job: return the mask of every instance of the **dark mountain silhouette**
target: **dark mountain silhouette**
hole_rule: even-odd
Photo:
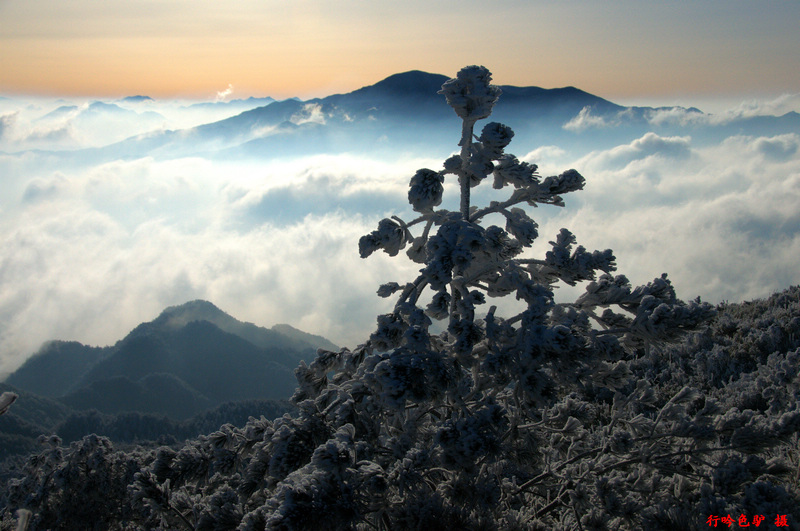
[[[108,348],[104,348],[87,346],[77,342],[51,341],[44,344],[39,351],[25,362],[23,366],[9,376],[4,382],[14,386],[45,397],[59,397],[65,395],[75,383],[81,379],[89,368],[103,357],[109,354]]]
[[[160,444],[168,444],[213,431],[225,423],[243,425],[249,417],[265,417],[272,420],[295,408],[286,400],[260,399],[226,402],[220,405],[213,404],[201,412],[183,420],[160,413],[146,413],[127,411],[115,414],[104,413],[96,408],[82,409],[71,407],[60,400],[43,397],[0,382],[0,393],[11,391],[19,395],[12,408],[0,417],[0,463],[10,456],[33,453],[41,450],[40,437],[56,434],[67,443],[92,433],[109,437],[116,442],[127,443],[149,441],[156,441]],[[123,377],[95,385],[71,396],[75,402],[108,384],[119,384],[134,394],[127,396],[132,400],[137,398],[136,393],[146,390],[157,393],[160,385],[168,386],[167,392],[159,396],[173,400],[184,395],[185,389],[175,385],[178,380],[170,375],[152,375],[132,386],[129,380]],[[154,395],[148,398],[140,396],[140,403],[160,398]],[[101,398],[123,394],[114,389]]]
[[[7,391],[13,392],[19,395],[12,408],[5,414],[0,416],[0,461],[15,454],[25,454],[37,451],[41,446],[36,442],[40,435],[53,433],[55,426],[66,420],[72,411],[69,407],[57,400],[40,396],[4,383],[0,383],[0,394]]]
[[[290,395],[296,383],[292,372],[304,356],[298,351],[288,351],[282,348],[261,348],[235,335],[223,331],[209,321],[194,321],[176,329],[149,327],[139,327],[116,346],[113,354],[94,365],[76,387],[82,387],[100,381],[123,376],[132,380],[138,380],[155,373],[171,374],[180,379],[191,389],[217,403],[250,398],[284,398]],[[313,352],[307,348],[305,358],[311,358]]]
[[[147,375],[137,381],[133,381],[125,376],[116,376],[92,382],[76,391],[65,396],[61,399],[63,403],[76,410],[86,410],[93,409],[103,413],[144,412],[167,416],[174,419],[182,420],[218,405],[191,387],[179,378],[171,374],[156,373]]]
[[[72,413],[54,427],[53,431],[66,442],[76,441],[91,433],[108,437],[115,442],[128,443],[148,441],[156,441],[159,445],[172,444],[185,439],[212,432],[227,423],[235,425],[244,425],[250,417],[273,419],[296,409],[286,400],[247,400],[226,403],[182,421],[176,421],[164,416],[131,412],[110,415],[94,410],[77,411]]]
[[[119,100],[124,103],[132,103],[151,102],[155,101],[151,97],[144,95],[137,95],[133,96],[129,96]]]
[[[75,409],[94,409],[106,413],[133,411],[166,415],[176,419],[183,419],[224,402],[251,399],[285,399],[291,395],[296,385],[294,370],[302,360],[312,360],[317,348],[338,349],[329,341],[282,324],[269,329],[236,320],[209,302],[193,301],[183,305],[167,308],[153,321],[138,325],[123,339],[110,347],[90,347],[74,342],[50,342],[7,378],[7,383],[23,390],[58,399]]]
[[[393,75],[377,83],[351,92],[307,100],[288,99],[246,111],[227,119],[181,131],[166,131],[138,136],[97,150],[95,154],[120,157],[154,156],[163,157],[218,153],[222,156],[267,156],[277,153],[286,156],[325,151],[372,151],[390,146],[393,150],[405,147],[440,145],[449,148],[452,125],[459,120],[452,110],[441,104],[441,95],[437,94],[448,76],[417,71]],[[500,86],[504,93],[494,111],[499,119],[516,124],[515,129],[526,130],[537,127],[558,128],[588,106],[600,113],[617,112],[625,108],[573,87],[554,89],[527,87]]]
[[[157,319],[151,323],[155,326],[177,328],[185,325],[193,321],[207,321],[214,324],[222,330],[238,336],[262,348],[274,347],[292,350],[322,348],[335,350],[339,348],[323,337],[300,331],[286,324],[275,325],[270,329],[259,327],[251,323],[239,321],[224,312],[211,303],[203,300],[195,300],[179,306],[175,306],[165,309]]]
[[[428,154],[451,151],[453,126],[458,124],[458,117],[441,102],[442,96],[437,93],[448,76],[416,71],[393,75],[375,84],[347,93],[307,100],[287,99],[249,110],[223,120],[180,131],[166,131],[134,137],[98,150],[95,155],[121,157],[152,156],[166,158],[190,155],[227,158],[261,158],[275,156],[296,156],[325,152],[355,152],[372,153],[394,152],[424,147]],[[716,141],[732,134],[778,134],[800,129],[800,117],[793,113],[784,116],[742,117],[723,122],[713,120],[696,108],[660,107],[625,107],[573,87],[550,89],[501,85],[502,94],[494,109],[492,119],[512,126],[518,138],[530,145],[558,145],[563,148],[602,149],[636,138],[651,130],[665,136],[690,132],[696,140]],[[655,114],[670,110],[689,114],[695,120],[672,122],[651,120]],[[587,127],[567,127],[582,113],[591,115],[595,120]]]
[[[58,400],[42,396],[5,383],[0,383],[0,393],[10,391],[17,393],[20,396],[6,414],[0,416],[0,425],[7,419],[16,415],[32,425],[43,426],[52,426],[63,420],[71,412],[70,408]],[[5,431],[0,427],[0,433]]]
[[[295,120],[299,109],[314,108],[326,123],[301,123],[296,129],[260,137],[222,152],[223,156],[265,156],[280,150],[302,155],[306,150],[357,151],[393,150],[425,147],[427,153],[438,148],[444,152],[451,151],[453,126],[458,124],[458,118],[452,110],[442,104],[442,96],[437,93],[448,76],[413,71],[391,76],[373,85],[350,92],[307,101],[300,108],[295,101]],[[493,113],[493,120],[511,124],[518,135],[525,135],[538,130],[562,133],[561,126],[587,106],[599,113],[619,112],[625,108],[575,88],[547,89],[536,87],[500,86],[503,93]],[[275,123],[273,115],[278,109],[265,108],[240,114],[225,121],[227,128],[241,131],[251,129],[251,121],[255,119],[261,128]]]
[[[277,324],[273,326],[271,330],[294,340],[304,342],[315,348],[322,348],[328,350],[338,350],[337,346],[322,336],[311,334],[301,331],[287,324]],[[258,344],[254,340],[253,343]]]

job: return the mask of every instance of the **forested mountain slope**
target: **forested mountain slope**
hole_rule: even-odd
[[[294,329],[288,325],[278,325],[270,329],[239,321],[206,301],[193,301],[183,305],[167,308],[153,321],[140,324],[123,339],[109,347],[93,347],[74,342],[50,341],[7,379],[6,383],[19,389],[56,399],[78,410],[94,409],[107,414],[134,412],[160,414],[180,421],[224,402],[251,399],[287,399],[296,387],[293,372],[301,360],[311,361],[317,348],[336,348],[329,340]]]
[[[667,402],[673,393],[689,383],[702,394],[711,394],[721,410],[739,409],[779,413],[800,401],[800,287],[795,286],[762,300],[721,304],[707,330],[697,333],[670,347],[653,351],[635,364],[637,374],[653,380],[653,393],[658,397],[653,406]],[[154,450],[121,450],[97,438],[88,438],[70,447],[71,433],[86,433],[87,428],[115,439],[133,441],[121,435],[143,420],[151,423],[153,441],[161,434],[173,443],[190,433],[217,433],[212,437],[201,437],[180,445],[183,461],[191,455],[201,470],[213,470],[223,466],[221,460],[235,456],[240,464],[217,478],[219,485],[193,503],[212,507],[215,499],[232,486],[234,470],[250,470],[257,456],[252,449],[264,436],[264,423],[236,416],[230,405],[214,412],[213,418],[197,417],[188,425],[180,426],[154,417],[148,421],[140,415],[110,417],[94,413],[73,416],[59,431],[64,441],[57,458],[48,448],[37,458],[17,470],[4,470],[4,478],[17,476],[22,481],[1,497],[5,529],[14,529],[14,510],[24,505],[37,510],[23,493],[45,485],[49,519],[44,518],[41,523],[54,522],[57,514],[64,513],[76,518],[70,496],[64,496],[43,474],[43,465],[76,477],[78,489],[92,489],[91,478],[77,471],[90,455],[97,457],[97,472],[103,474],[120,474],[120,463],[126,463],[135,471],[150,468],[158,452]],[[753,485],[750,496],[757,496],[755,488],[774,489],[747,501],[754,510],[759,504],[766,505],[773,521],[779,512],[793,514],[796,522],[800,515],[791,511],[800,491],[796,476],[800,462],[795,435],[788,446],[761,463],[757,456],[741,465],[735,460],[714,480],[706,479],[708,487],[720,488],[719,482],[728,482],[729,488],[739,485]],[[89,499],[84,522],[89,525],[94,517],[112,527],[124,528],[118,507],[130,502],[125,486],[134,484],[133,473],[113,478],[119,485],[108,500]],[[7,415],[0,416],[0,437],[4,437],[2,447],[10,443],[3,434],[27,417],[33,424],[52,422],[52,417],[42,418],[42,411],[53,408],[66,418],[65,409],[51,401],[50,408],[40,408],[34,396],[22,394]],[[709,515],[690,514],[698,529],[704,527],[702,520],[713,513],[723,516],[732,511],[734,506],[713,497],[706,502]],[[229,450],[220,453],[215,450],[220,443]],[[229,426],[218,432],[217,427],[229,423],[239,427]],[[280,410],[263,411],[267,418]],[[742,474],[734,481],[730,474]],[[131,513],[130,522],[137,521]],[[138,518],[145,518],[146,510]]]

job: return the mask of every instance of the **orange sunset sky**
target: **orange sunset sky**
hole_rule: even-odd
[[[232,85],[236,96],[311,97],[352,90],[398,72],[416,69],[451,75],[467,64],[484,64],[493,72],[496,83],[556,87],[572,85],[608,98],[753,97],[800,93],[800,1],[705,0],[700,2],[562,0],[558,1],[407,1],[235,0],[228,2],[193,0],[0,0],[0,94],[111,96],[145,94],[154,97],[212,97]]]

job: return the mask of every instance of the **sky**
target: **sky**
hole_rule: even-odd
[[[688,2],[613,1],[485,2],[389,2],[239,2],[75,0],[68,2],[0,0],[0,97],[0,168],[0,379],[51,338],[102,346],[115,343],[141,322],[153,320],[164,308],[196,299],[207,299],[236,318],[266,327],[282,322],[351,347],[363,342],[392,303],[374,294],[381,283],[414,279],[418,265],[379,252],[363,261],[358,255],[358,239],[393,214],[408,216],[408,180],[419,167],[440,168],[443,161],[424,149],[371,156],[321,152],[300,158],[278,157],[256,161],[198,156],[63,160],[52,151],[99,147],[135,135],[208,123],[230,116],[228,109],[189,109],[186,100],[222,101],[257,96],[310,98],[354,90],[399,72],[417,69],[453,76],[463,65],[485,64],[498,85],[575,86],[620,104],[700,106],[706,115],[668,108],[648,116],[650,130],[624,137],[625,114],[601,117],[582,111],[559,126],[555,140],[569,134],[592,145],[530,145],[517,136],[508,150],[550,175],[575,167],[587,178],[586,190],[565,198],[566,208],[543,207],[532,211],[542,235],[534,250],[539,257],[562,226],[570,229],[587,249],[613,249],[620,272],[639,285],[668,272],[681,298],[736,302],[764,296],[799,283],[800,231],[800,133],[726,126],[744,117],[800,112],[799,2],[704,1]],[[88,103],[96,99],[126,107],[123,112],[94,112]],[[156,98],[156,102],[122,103],[117,98],[140,93]],[[445,202],[458,204],[451,182],[445,192]],[[321,127],[331,117],[312,115]],[[564,288],[558,296],[564,301],[574,292]]]
[[[249,0],[218,2],[191,0],[70,0],[0,0],[0,93],[93,96],[209,97],[231,86],[240,96],[310,97],[350,91],[401,71],[418,70],[448,74],[467,64],[485,64],[506,84],[552,87],[573,86],[616,101],[655,98],[666,104],[688,97],[773,97],[797,91],[800,84],[800,37],[797,32],[800,4],[794,0],[706,0],[699,2],[665,2],[661,0],[579,0],[545,1],[516,0],[451,2],[422,0],[395,1]]]

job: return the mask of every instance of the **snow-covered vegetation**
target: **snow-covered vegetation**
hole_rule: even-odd
[[[411,179],[408,199],[418,218],[386,218],[358,243],[363,258],[381,250],[394,257],[403,250],[421,269],[414,280],[381,284],[377,295],[396,298],[392,312],[378,316],[376,331],[358,348],[319,352],[313,363],[297,368],[298,387],[292,399],[299,412],[273,420],[252,418],[243,426],[224,425],[213,433],[170,447],[115,450],[107,438],[91,435],[65,448],[57,437],[43,438],[44,449],[15,471],[0,497],[4,527],[14,528],[18,509],[31,510],[29,529],[74,528],[113,529],[690,529],[708,527],[708,518],[764,518],[763,526],[773,528],[782,516],[789,527],[800,525],[800,336],[800,289],[795,287],[761,302],[712,306],[699,300],[680,301],[665,274],[636,288],[618,273],[612,250],[588,251],[566,228],[555,234],[544,257],[529,256],[539,230],[527,207],[565,204],[564,195],[582,189],[585,179],[574,169],[547,178],[507,151],[514,134],[509,126],[492,122],[476,131],[477,123],[489,117],[500,94],[487,69],[471,65],[443,85],[441,92],[463,122],[458,153],[445,161],[442,170],[420,169]],[[504,197],[481,207],[471,203],[471,190],[487,181]],[[460,189],[458,209],[442,209],[444,188],[453,182]],[[553,293],[562,285],[584,287],[573,302],[560,302]]]

